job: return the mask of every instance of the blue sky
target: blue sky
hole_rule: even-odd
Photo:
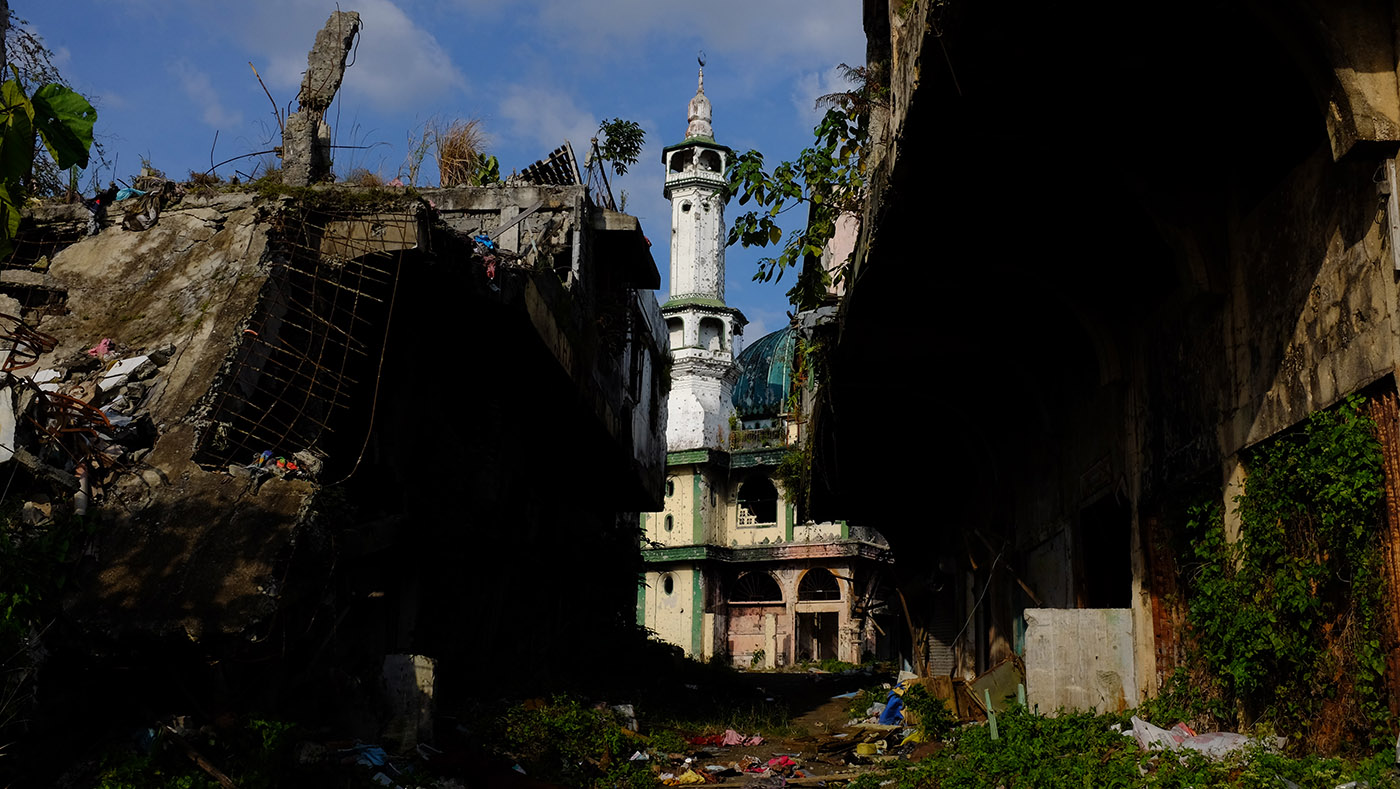
[[[581,157],[600,120],[619,116],[639,122],[648,134],[641,161],[613,189],[628,192],[628,211],[640,217],[664,280],[668,268],[669,206],[662,196],[661,147],[684,138],[686,104],[695,91],[697,52],[706,52],[706,93],[713,103],[716,140],[739,151],[757,147],[771,163],[791,158],[811,141],[815,96],[844,88],[834,68],[838,63],[861,64],[865,55],[858,0],[461,0],[342,0],[342,9],[359,11],[365,27],[330,119],[339,144],[372,145],[371,150],[338,152],[337,173],[361,166],[390,178],[401,171],[411,138],[429,119],[480,118],[504,173],[523,168],[569,139]],[[208,169],[216,130],[215,162],[278,145],[271,106],[248,65],[251,60],[282,108],[295,99],[311,42],[336,4],[317,0],[101,0],[11,0],[11,9],[45,39],[63,73],[99,110],[97,133],[116,162],[116,176],[130,178],[144,157],[171,175]],[[734,247],[727,251],[727,296],[750,319],[747,342],[784,325],[787,283],[751,283],[758,252]],[[256,159],[220,168],[220,175],[251,171]],[[740,210],[736,199],[727,208],[730,218]],[[436,171],[419,180],[436,183]]]

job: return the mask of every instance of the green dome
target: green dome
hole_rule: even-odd
[[[737,359],[741,372],[733,390],[732,401],[740,419],[757,419],[775,417],[785,411],[792,384],[794,352],[797,337],[793,327],[788,327],[762,337],[744,349]]]

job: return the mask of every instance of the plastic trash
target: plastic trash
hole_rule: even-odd
[[[895,725],[903,722],[903,703],[902,698],[892,691],[889,696],[886,705],[878,718],[878,723],[882,725]]]
[[[1195,751],[1212,760],[1222,759],[1251,745],[1279,746],[1282,742],[1266,743],[1241,734],[1229,732],[1214,732],[1198,735],[1183,723],[1178,723],[1170,729],[1163,729],[1133,716],[1131,720],[1133,725],[1132,735],[1144,750],[1165,750],[1178,751],[1184,749]]]

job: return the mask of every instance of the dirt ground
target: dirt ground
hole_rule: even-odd
[[[850,699],[835,697],[877,685],[892,678],[860,672],[851,675],[820,673],[755,673],[743,675],[742,681],[751,685],[756,691],[787,705],[792,717],[787,732],[738,732],[743,735],[761,734],[765,742],[755,746],[704,746],[693,754],[695,766],[742,764],[746,757],[753,757],[766,764],[769,760],[786,756],[796,763],[795,773],[786,779],[787,786],[820,785],[821,780],[838,776],[847,777],[871,770],[874,760],[858,757],[854,750],[860,741],[889,737],[889,731],[850,726]],[[729,774],[720,774],[722,784],[742,786],[757,778],[758,774]]]

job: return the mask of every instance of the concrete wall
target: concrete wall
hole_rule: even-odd
[[[671,299],[690,296],[725,299],[724,271],[725,228],[724,219],[724,202],[716,196],[716,191],[724,187],[721,177],[716,184],[682,186],[668,191],[672,203],[671,284]],[[678,265],[687,261],[694,261],[694,265]]]
[[[888,77],[889,103],[873,110],[866,178],[869,194],[855,260],[862,276],[846,292],[824,426],[831,451],[813,462],[833,485],[838,511],[884,525],[895,548],[922,564],[902,580],[910,597],[975,614],[960,668],[974,672],[1011,648],[1023,609],[1045,634],[1073,628],[1046,608],[1083,606],[1110,570],[1120,657],[1109,681],[1095,673],[1104,650],[1062,655],[1051,673],[1073,678],[1080,691],[1047,690],[1047,704],[1134,700],[1155,689],[1151,573],[1142,539],[1144,519],[1178,515],[1182,491],[1218,486],[1228,509],[1243,451],[1356,392],[1391,387],[1400,359],[1394,236],[1383,217],[1400,196],[1380,194],[1375,181],[1400,143],[1393,9],[1384,3],[1305,1],[1288,13],[1254,3],[1220,3],[1214,25],[1202,26],[1193,7],[1137,16],[1132,47],[1140,62],[1096,80],[1104,103],[1091,110],[1064,105],[1049,74],[1079,74],[1084,62],[1124,62],[1118,20],[1091,9],[1049,11],[1032,3],[988,2],[955,14],[929,0],[902,3],[866,0],[870,63]],[[897,380],[911,353],[910,338],[957,336],[956,347],[916,346],[947,383],[924,392],[929,414],[969,414],[967,430],[954,419],[916,420],[897,436],[880,436],[888,393],[871,381]],[[882,498],[886,479],[865,466],[913,467],[925,462],[935,446],[945,467],[928,485],[947,527],[905,524]],[[1011,224],[997,207],[1005,179],[1016,180],[1011,151],[1040,163],[1039,183],[1077,184],[1046,199],[1031,187]],[[923,285],[923,259],[941,262],[939,282],[928,286],[935,310],[908,310],[910,289]],[[1032,87],[1013,63],[1037,58],[1047,77]],[[1092,534],[1111,514],[1113,555]],[[1029,110],[1042,120],[1034,134],[1011,131]],[[953,584],[934,584],[927,566],[947,563]],[[965,302],[971,292],[997,303],[996,316]],[[1101,131],[1116,124],[1134,131],[1125,137]],[[1013,88],[1024,102],[1000,102]]]
[[[681,646],[688,655],[703,659],[703,609],[704,593],[701,575],[693,566],[674,566],[663,570],[649,571],[645,574],[646,596],[644,625],[655,632],[661,640]],[[670,581],[670,591],[666,590],[668,577]]]
[[[1027,701],[1031,708],[1047,714],[1060,709],[1118,712],[1137,705],[1139,698],[1135,672],[1132,613],[1125,609],[1026,609],[1025,614],[1027,625],[1025,656]]]

